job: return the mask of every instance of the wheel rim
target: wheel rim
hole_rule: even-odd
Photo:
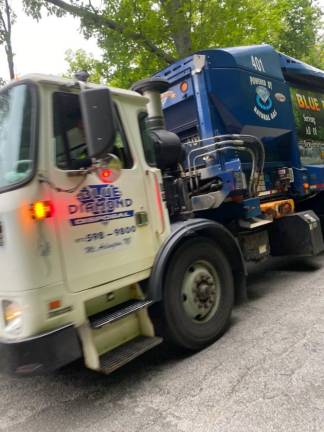
[[[221,288],[219,276],[213,265],[206,261],[201,260],[195,262],[189,267],[185,273],[182,286],[181,293],[182,302],[185,313],[190,319],[197,323],[204,323],[210,320],[215,314],[219,305],[221,294]]]

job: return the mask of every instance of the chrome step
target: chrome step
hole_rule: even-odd
[[[99,313],[95,315],[89,317],[90,326],[94,329],[98,329],[106,325],[118,320],[139,310],[152,304],[152,300],[130,300],[126,302]]]
[[[100,368],[101,372],[108,374],[134,359],[147,351],[160,344],[164,339],[157,337],[137,336],[137,337],[107,353],[103,354],[99,359],[100,363]]]
[[[250,229],[254,229],[264,225],[269,224],[273,222],[273,219],[256,217],[251,217],[253,218],[245,219],[239,219],[239,225],[241,228]]]

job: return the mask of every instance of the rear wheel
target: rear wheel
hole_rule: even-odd
[[[199,350],[216,340],[224,331],[228,323],[233,305],[234,297],[233,279],[231,269],[226,257],[215,243],[202,237],[185,241],[174,254],[168,267],[164,283],[163,312],[165,337],[179,347],[191,350]]]

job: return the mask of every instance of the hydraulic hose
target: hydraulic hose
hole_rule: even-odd
[[[237,134],[229,135],[214,136],[200,141],[215,141],[212,143],[195,149],[190,152],[187,157],[188,169],[191,174],[191,159],[193,154],[201,152],[201,150],[208,150],[208,152],[197,154],[194,158],[194,172],[195,170],[195,161],[200,157],[210,154],[217,153],[220,151],[232,150],[248,152],[251,156],[252,160],[252,165],[249,186],[249,192],[250,196],[255,196],[257,195],[260,179],[263,172],[265,160],[265,153],[263,144],[259,138],[251,135],[241,135]]]

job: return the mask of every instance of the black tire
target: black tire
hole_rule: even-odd
[[[199,350],[212,343],[224,333],[228,325],[234,301],[234,288],[232,272],[228,260],[217,245],[213,242],[203,237],[199,237],[188,240],[180,246],[173,255],[167,268],[164,280],[163,302],[161,306],[163,322],[163,335],[167,341],[179,348],[194,351]],[[185,283],[188,272],[193,272],[196,264],[207,263],[218,274],[214,279],[218,281],[217,288],[218,295],[209,316],[205,317],[203,322],[199,322],[196,317],[190,317],[185,309],[185,294],[183,294],[183,286],[193,286],[192,292],[196,292],[195,284]],[[196,306],[197,298],[189,304]]]

